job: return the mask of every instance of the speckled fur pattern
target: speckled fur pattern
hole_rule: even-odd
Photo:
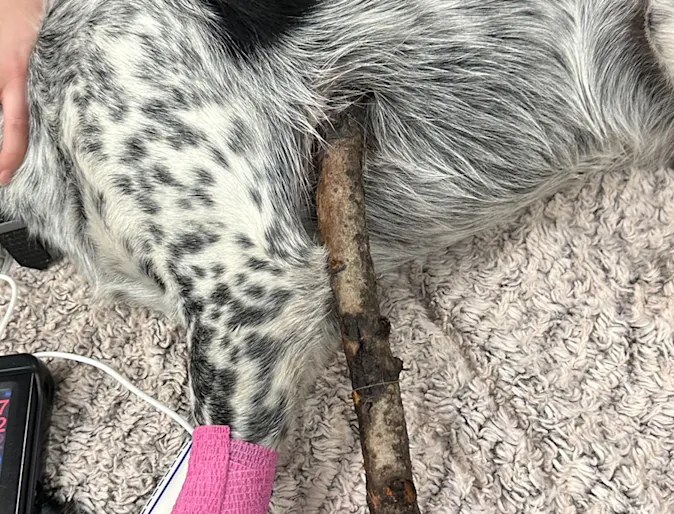
[[[0,191],[0,206],[6,215],[23,217],[33,232],[82,267],[103,296],[129,301],[163,311],[187,326],[194,414],[198,423],[229,424],[237,438],[279,448],[305,385],[322,367],[338,343],[325,253],[315,234],[311,199],[315,182],[311,156],[321,129],[334,113],[369,93],[366,169],[368,219],[375,265],[382,272],[497,223],[528,204],[597,169],[658,165],[669,161],[674,143],[674,94],[668,74],[674,49],[667,36],[674,4],[658,0],[657,9],[636,0],[422,0],[255,2],[212,0],[52,0],[30,67],[31,140],[28,157],[12,183]]]

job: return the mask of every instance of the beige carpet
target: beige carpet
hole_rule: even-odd
[[[674,171],[624,173],[597,177],[581,190],[567,192],[534,206],[514,224],[486,233],[384,281],[383,307],[394,325],[393,345],[407,365],[402,381],[421,507],[424,513],[664,513],[674,509]],[[137,514],[183,442],[180,428],[126,393],[96,370],[55,361],[51,367],[60,383],[49,444],[47,473],[50,487],[99,513]],[[142,388],[175,407],[185,408],[185,348],[177,331],[150,314],[120,306],[111,308],[92,301],[89,289],[68,266],[44,274],[13,270],[21,285],[21,300],[0,352],[58,349],[94,356],[114,365]],[[280,463],[271,513],[365,513],[363,474],[344,361],[339,354],[311,393]]]

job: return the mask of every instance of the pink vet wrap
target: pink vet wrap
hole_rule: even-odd
[[[187,476],[172,514],[267,514],[273,486],[277,453],[264,447],[230,438],[230,429],[226,426],[203,426],[195,428],[190,454]]]

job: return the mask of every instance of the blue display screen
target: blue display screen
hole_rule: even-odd
[[[0,390],[0,473],[2,470],[2,466],[4,454],[6,435],[7,427],[9,419],[10,407],[12,393],[12,389],[8,387],[2,387]]]

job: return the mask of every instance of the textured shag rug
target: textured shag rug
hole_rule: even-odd
[[[381,280],[383,310],[393,322],[393,349],[405,362],[402,384],[421,508],[424,513],[673,513],[674,509],[674,170],[634,171],[594,176],[588,184],[534,205],[510,225],[494,229]],[[50,365],[59,384],[48,446],[47,486],[62,498],[73,498],[96,513],[138,514],[155,484],[173,460],[184,440],[180,427],[129,394],[99,371],[74,363],[53,361]],[[20,300],[0,353],[56,349],[92,356],[113,365],[143,389],[173,407],[186,411],[186,348],[177,330],[149,312],[93,302],[88,286],[67,264],[46,273],[12,270],[20,285]],[[365,513],[364,479],[345,361],[339,353],[312,389],[279,464],[271,513]]]

